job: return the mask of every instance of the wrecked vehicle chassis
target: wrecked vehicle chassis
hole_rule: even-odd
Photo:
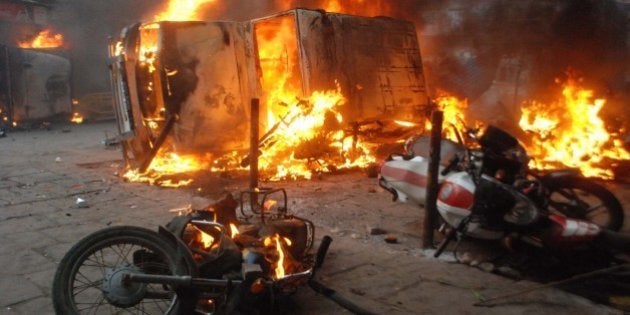
[[[287,298],[301,286],[308,286],[355,313],[369,314],[314,279],[315,271],[322,265],[332,238],[324,235],[316,255],[308,254],[314,242],[314,226],[310,221],[288,214],[286,208],[286,191],[277,190],[252,191],[241,194],[240,206],[242,217],[235,221],[238,202],[229,195],[217,203],[201,210],[187,210],[156,231],[134,226],[109,227],[88,235],[70,249],[59,264],[53,283],[53,304],[57,314],[110,314],[129,311],[133,313],[154,314],[280,314],[289,312],[281,301]],[[284,198],[284,204],[270,211],[268,195],[279,192]],[[244,208],[244,194],[262,201],[251,206],[249,215]]]

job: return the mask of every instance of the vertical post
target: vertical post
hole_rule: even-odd
[[[254,97],[251,101],[250,122],[250,153],[249,151],[250,181],[249,187],[252,191],[258,187],[258,161],[259,153],[258,155],[259,145],[259,99]]]
[[[425,249],[433,247],[433,236],[435,224],[437,217],[437,208],[438,180],[441,146],[441,138],[443,118],[443,112],[437,110],[432,112],[431,121],[430,155],[428,167],[428,172],[426,196],[425,214],[422,239],[423,248]]]

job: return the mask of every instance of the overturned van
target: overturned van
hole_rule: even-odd
[[[348,101],[342,112],[346,124],[381,118],[409,120],[422,115],[429,105],[424,79],[420,52],[414,26],[408,22],[386,17],[364,17],[302,9],[295,9],[270,16],[244,22],[218,21],[164,22],[141,23],[128,26],[110,43],[111,75],[119,130],[123,141],[125,159],[146,167],[162,145],[167,142],[178,151],[217,154],[244,149],[249,145],[250,103],[253,98],[261,100],[260,130],[264,132],[270,128],[266,120],[277,108],[288,105],[273,103],[270,93],[279,87],[298,91],[298,96],[307,96],[315,91],[339,88]]]

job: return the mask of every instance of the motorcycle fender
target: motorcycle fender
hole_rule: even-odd
[[[601,229],[595,224],[591,222],[572,218],[569,218],[559,215],[552,214],[547,217],[551,223],[550,227],[542,235],[543,242],[550,247],[564,247],[592,241],[598,237],[601,233]]]
[[[163,226],[159,226],[158,231],[159,234],[167,238],[171,243],[176,248],[182,259],[184,259],[187,265],[192,277],[195,277],[199,275],[199,271],[196,263],[193,258],[192,253],[188,247],[183,241],[182,239],[178,237],[169,230]]]

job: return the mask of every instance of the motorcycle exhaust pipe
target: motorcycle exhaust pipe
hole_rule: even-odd
[[[323,237],[317,252],[315,261],[314,266],[314,270],[318,269],[322,266],[328,251],[330,245],[332,241],[331,237],[327,235]]]
[[[322,266],[332,240],[331,236],[325,235],[322,239],[316,255],[312,275],[311,273],[311,278],[308,282],[309,287],[318,293],[331,300],[340,306],[348,310],[354,314],[361,315],[375,315],[372,312],[365,310],[337,293],[335,290],[314,279],[315,271]]]

